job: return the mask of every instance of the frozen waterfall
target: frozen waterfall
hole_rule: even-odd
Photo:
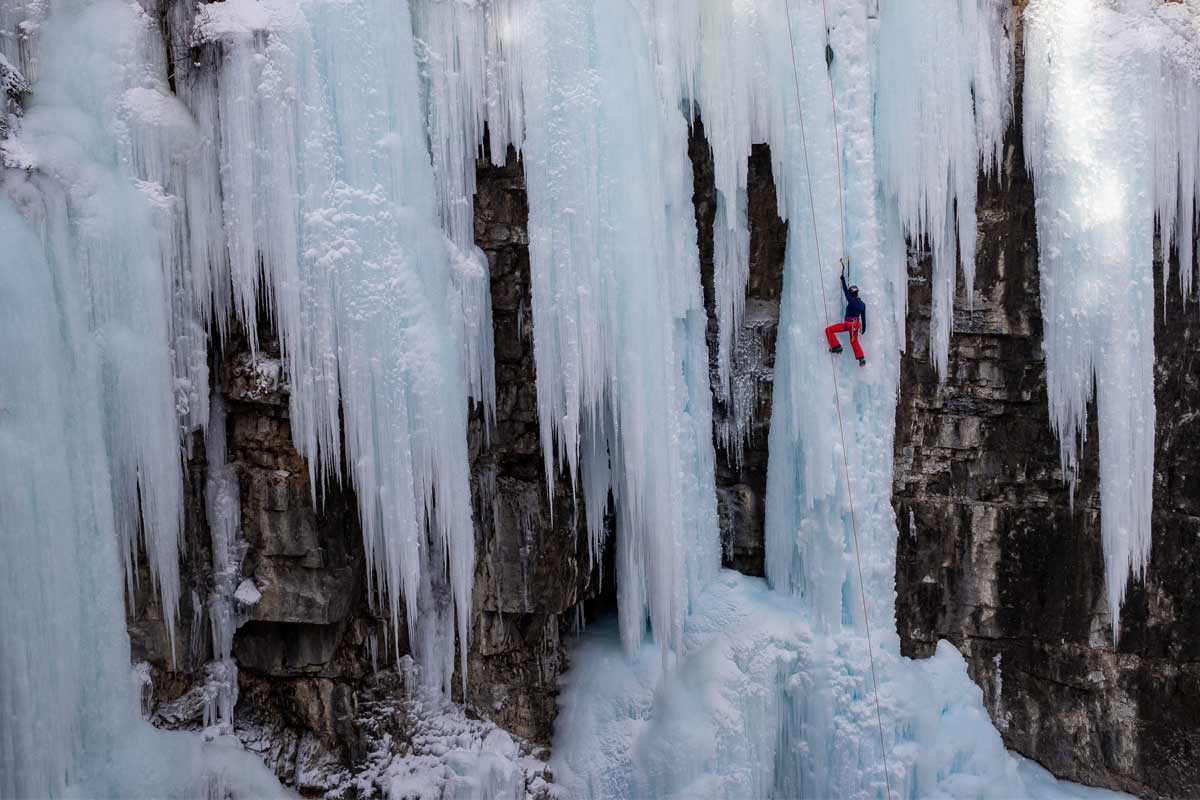
[[[1149,556],[1155,447],[1153,263],[1159,234],[1165,288],[1171,250],[1177,253],[1183,299],[1164,293],[1166,318],[1192,313],[1185,304],[1192,291],[1196,199],[1200,186],[1200,32],[1197,4],[1160,4],[1133,0],[1112,4],[1084,0],[1034,1],[1027,12],[1025,143],[1038,200],[1037,220],[1049,400],[1065,473],[1073,485],[1087,424],[1088,404],[1094,398],[1099,432],[1102,532],[1108,599],[1114,636],[1118,633],[1121,605],[1130,576],[1141,579]]]
[[[958,652],[944,643],[927,662],[901,658],[894,619],[896,528],[890,493],[910,248],[932,257],[932,359],[945,373],[960,263],[966,298],[973,292],[977,180],[996,171],[1013,114],[1015,14],[1006,0],[14,0],[0,4],[0,100],[21,95],[22,113],[0,112],[0,473],[0,795],[260,796],[283,794],[274,777],[230,736],[238,687],[231,647],[240,612],[237,476],[226,461],[223,402],[210,399],[209,351],[242,334],[256,350],[260,324],[277,330],[286,364],[291,429],[317,504],[331,483],[356,492],[371,597],[409,637],[433,706],[466,682],[475,559],[467,432],[473,406],[490,425],[496,401],[488,264],[474,243],[475,161],[482,150],[497,165],[519,154],[527,187],[537,412],[548,491],[565,472],[585,509],[591,561],[615,547],[618,619],[581,637],[561,700],[553,771],[571,797],[910,797],[1101,796],[1062,785],[1006,751]],[[1127,580],[1148,559],[1154,448],[1154,257],[1178,256],[1180,290],[1191,296],[1200,171],[1200,0],[1032,0],[1026,13],[1025,149],[1035,179],[1049,399],[1067,478],[1072,481],[1094,391],[1100,436],[1103,544],[1114,633]],[[779,212],[788,224],[767,485],[766,583],[721,570],[715,493],[712,400],[688,132],[702,117],[713,157],[717,397],[728,401],[748,278],[747,161],[753,143],[769,144]],[[157,591],[171,640],[179,607],[184,439],[201,429],[208,443],[207,512],[214,542],[211,631],[222,677],[203,736],[156,731],[138,718],[121,593]],[[872,308],[867,366],[830,358],[819,332],[842,308],[836,278],[843,257]],[[501,767],[516,748],[504,735],[492,738]],[[142,551],[154,586],[135,586]],[[750,425],[736,406],[735,450]]]
[[[945,647],[928,663],[900,658],[893,613],[896,526],[890,500],[895,407],[907,281],[904,234],[953,237],[958,223],[945,217],[957,202],[969,201],[971,234],[976,171],[983,155],[992,160],[997,143],[980,144],[978,130],[1000,139],[1007,121],[1009,38],[998,3],[956,4],[965,21],[923,34],[920,17],[894,9],[875,18],[865,3],[820,3],[794,2],[790,10],[796,63],[781,1],[739,5],[703,3],[694,22],[676,8],[671,43],[680,56],[686,87],[704,86],[704,65],[753,63],[758,90],[751,114],[742,93],[714,87],[694,97],[714,147],[718,178],[717,291],[732,293],[727,319],[735,320],[744,280],[722,279],[721,209],[731,210],[733,240],[740,236],[737,204],[750,140],[771,143],[780,213],[789,223],[771,431],[767,500],[767,590],[754,581],[725,572],[694,600],[675,667],[667,670],[643,652],[619,659],[605,630],[581,644],[564,699],[553,765],[572,793],[595,797],[885,796],[887,790],[870,669],[874,655],[890,784],[897,796],[1010,796],[1034,791],[1034,778],[1006,753],[957,652]],[[865,370],[849,359],[831,362],[818,329],[842,309],[836,281],[844,223],[845,251],[874,315]],[[875,98],[912,91],[913,113],[932,114],[939,103],[957,108],[955,161],[927,164],[916,151],[935,143],[904,139],[900,112]],[[972,84],[940,84],[943,70],[973,76],[982,34],[995,105],[971,111]],[[888,38],[921,34],[942,42],[954,66],[930,65]],[[721,152],[735,141],[732,172],[723,186]],[[952,240],[934,259],[946,258],[952,287],[955,247]],[[844,181],[845,218],[839,208],[839,167]],[[866,638],[868,619],[875,636],[873,655]],[[896,201],[900,193],[911,194],[911,210]],[[846,439],[839,438],[838,395]],[[850,522],[853,498],[858,545]]]
[[[0,271],[0,376],[0,548],[0,793],[7,797],[56,797],[85,786],[87,794],[271,796],[283,793],[272,775],[228,736],[204,742],[198,737],[155,731],[139,717],[121,599],[122,560],[131,592],[139,521],[169,630],[176,614],[182,493],[180,426],[208,396],[203,341],[190,326],[173,247],[172,205],[161,184],[173,147],[186,147],[192,122],[166,91],[156,25],[135,6],[103,0],[93,3],[31,4],[24,8],[19,64],[35,70],[34,94],[17,136],[3,144],[4,174],[0,205],[0,239],[5,245],[5,266]]]
[[[287,361],[293,437],[309,464],[314,496],[320,496],[324,482],[348,478],[358,496],[371,595],[387,604],[393,624],[406,623],[427,679],[448,690],[453,673],[456,633],[464,681],[474,549],[465,436],[469,395],[489,406],[494,402],[486,272],[473,251],[453,243],[439,225],[439,209],[423,122],[411,21],[406,6],[376,1],[353,4],[232,1],[201,7],[195,36],[215,62],[189,92],[202,129],[211,133],[213,162],[196,180],[219,175],[220,217],[201,227],[225,231],[236,315],[252,336],[260,306],[270,310]]]

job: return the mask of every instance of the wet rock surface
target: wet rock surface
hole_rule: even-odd
[[[1038,761],[1060,777],[1149,796],[1200,796],[1200,582],[1193,565],[1200,562],[1200,495],[1194,456],[1200,443],[1200,318],[1182,306],[1176,280],[1168,285],[1166,324],[1160,280],[1155,335],[1156,460],[1152,555],[1144,582],[1131,580],[1115,646],[1105,593],[1100,526],[1095,408],[1089,410],[1090,427],[1073,504],[1059,464],[1058,443],[1050,427],[1046,395],[1033,189],[1025,175],[1019,122],[1008,135],[1002,183],[980,183],[976,290],[969,299],[960,280],[947,376],[940,383],[928,359],[929,265],[918,253],[910,260],[908,347],[903,359],[896,434],[894,502],[898,521],[897,620],[905,655],[931,656],[938,639],[947,638],[960,649],[1008,746]]]

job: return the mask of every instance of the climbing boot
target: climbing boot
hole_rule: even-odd
[[[859,363],[860,367],[865,367],[866,363],[866,361],[865,357],[859,359]]]
[[[835,354],[840,354],[843,350],[842,346],[839,345],[834,347],[830,348],[830,353]]]

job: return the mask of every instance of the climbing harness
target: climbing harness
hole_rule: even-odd
[[[835,399],[852,529],[860,597],[863,610],[872,685],[883,763],[885,783],[888,800],[892,797],[886,740],[884,733],[868,608],[861,561],[858,531],[849,469],[843,418],[834,356],[831,352],[829,356],[835,391]],[[798,69],[789,0],[784,0],[792,63],[799,124],[817,261],[822,266],[819,235],[806,139],[804,118],[799,85]],[[827,77],[831,102],[838,184],[839,219],[842,249],[841,265],[848,269],[845,233],[844,186],[842,174],[840,141],[838,131],[836,98],[830,68],[829,29],[826,0],[821,0],[823,20],[826,32]],[[821,291],[821,299],[826,325],[830,325],[826,295]]]

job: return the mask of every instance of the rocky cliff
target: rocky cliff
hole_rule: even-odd
[[[940,382],[928,359],[927,334],[930,316],[929,265],[919,252],[910,261],[907,352],[903,356],[896,439],[894,501],[898,521],[897,618],[903,652],[916,658],[931,655],[939,638],[959,647],[1008,746],[1044,764],[1059,776],[1148,796],[1200,796],[1200,578],[1190,564],[1200,563],[1200,485],[1194,455],[1200,442],[1199,394],[1200,318],[1183,302],[1174,276],[1156,298],[1155,398],[1157,414],[1153,552],[1144,583],[1131,579],[1115,644],[1104,586],[1094,407],[1073,506],[1063,477],[1047,407],[1033,189],[1025,172],[1019,116],[1008,136],[1001,180],[980,183],[977,278],[970,298],[959,283],[947,376]]]

